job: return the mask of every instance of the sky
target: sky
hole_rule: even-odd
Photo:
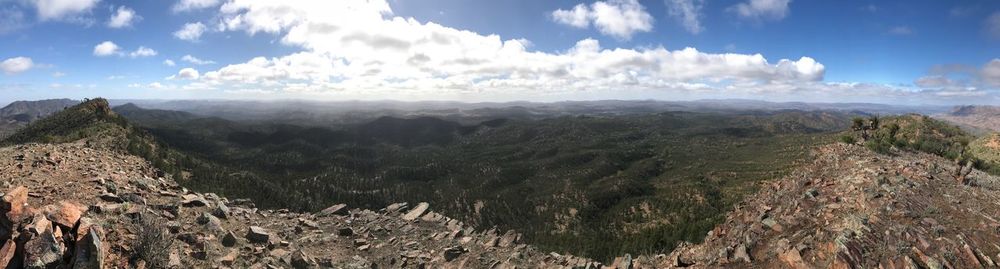
[[[459,0],[183,0],[135,1],[91,0],[0,0],[0,102],[54,98],[103,97],[121,99],[242,99],[526,101],[625,99],[685,100],[734,98],[776,101],[865,102],[899,104],[1000,104],[1000,1],[872,0],[815,1],[799,0],[605,0],[598,1],[534,0],[481,1]]]

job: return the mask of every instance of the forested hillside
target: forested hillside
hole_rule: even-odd
[[[734,203],[756,188],[755,182],[780,176],[806,158],[810,146],[833,141],[835,131],[848,127],[849,116],[843,113],[787,111],[734,114],[673,112],[655,114],[608,116],[567,116],[538,120],[492,120],[469,126],[434,118],[403,118],[385,117],[363,124],[320,127],[260,122],[248,123],[178,114],[161,110],[143,110],[130,106],[116,108],[172,149],[185,155],[176,161],[182,184],[201,191],[254,199],[259,206],[311,211],[332,203],[344,202],[358,207],[379,208],[396,201],[432,202],[439,210],[482,228],[496,227],[522,231],[527,240],[547,249],[600,258],[627,253],[646,253],[671,250],[679,240],[698,241]]]

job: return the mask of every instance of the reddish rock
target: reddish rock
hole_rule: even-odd
[[[1,209],[4,211],[7,221],[10,221],[6,224],[11,224],[19,222],[24,216],[24,207],[27,201],[28,193],[28,189],[23,186],[18,186],[4,195],[2,199]]]
[[[16,244],[13,240],[8,239],[0,249],[0,268],[7,268],[10,263],[15,256]]]
[[[790,268],[799,269],[807,269],[811,268],[802,258],[800,252],[793,248],[779,254],[779,259],[789,266]]]
[[[58,204],[46,206],[44,211],[47,217],[53,222],[61,226],[69,229],[73,228],[87,209],[88,208],[76,202],[64,201],[60,201]]]

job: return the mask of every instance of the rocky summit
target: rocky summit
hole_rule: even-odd
[[[89,148],[82,143],[28,144],[0,149],[0,179],[3,183],[2,241],[6,242],[0,250],[0,267],[9,268],[399,268],[466,268],[599,267],[599,262],[566,255],[542,253],[522,243],[517,232],[495,230],[477,231],[459,221],[437,213],[426,203],[414,204],[398,203],[379,210],[355,209],[339,204],[315,213],[295,213],[284,210],[259,210],[251,201],[221,197],[211,193],[193,193],[168,178],[159,177],[149,163],[137,157]]]
[[[924,154],[897,152],[897,156],[880,155],[854,145],[834,144],[815,149],[815,161],[787,177],[764,184],[759,192],[736,206],[723,223],[707,234],[703,244],[683,245],[671,253],[662,267],[714,268],[719,267],[752,268],[973,268],[996,267],[1000,259],[1000,223],[997,219],[1000,207],[1000,178],[978,171],[972,171],[940,157]]]

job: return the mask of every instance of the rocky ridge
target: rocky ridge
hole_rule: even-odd
[[[161,177],[149,163],[137,157],[88,147],[84,142],[59,144],[29,144],[0,148],[0,184],[4,191],[2,224],[12,229],[4,239],[9,239],[0,251],[0,267],[9,268],[186,268],[556,268],[564,267],[599,268],[601,264],[592,260],[553,253],[543,253],[521,242],[519,233],[497,230],[477,231],[456,220],[435,212],[425,203],[412,204],[398,203],[379,210],[357,209],[341,204],[313,213],[297,213],[284,210],[263,210],[255,208],[252,201],[226,198],[210,193],[198,193],[185,189],[169,178]]]
[[[724,222],[708,233],[703,243],[682,245],[669,255],[662,267],[715,268],[719,267],[748,268],[974,268],[997,267],[1000,260],[1000,223],[996,217],[1000,212],[1000,179],[982,172],[968,169],[936,156],[919,153],[897,152],[898,156],[879,155],[857,145],[833,144],[816,149],[814,162],[779,180],[769,182],[757,193],[736,206]]]

